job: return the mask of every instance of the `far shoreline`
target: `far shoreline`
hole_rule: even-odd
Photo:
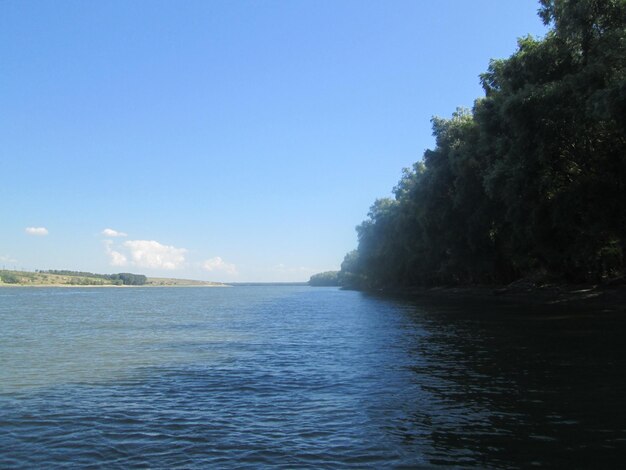
[[[42,288],[168,288],[172,287],[179,288],[195,287],[206,288],[212,288],[233,287],[232,285],[224,284],[216,284],[212,285],[206,284],[173,284],[151,285],[123,285],[103,284],[91,285],[69,284],[0,284],[0,288],[27,288],[31,287]]]

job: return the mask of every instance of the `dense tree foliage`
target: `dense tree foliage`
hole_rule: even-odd
[[[406,171],[393,192],[395,197],[375,201],[366,220],[358,228],[359,249],[345,256],[339,280],[349,286],[374,288],[388,286],[472,283],[504,283],[539,272],[573,281],[594,280],[624,272],[626,247],[626,49],[626,0],[541,0],[539,14],[550,30],[543,39],[520,38],[517,51],[508,59],[492,61],[480,79],[486,95],[476,101],[472,110],[457,110],[450,119],[432,119],[436,148],[426,151],[422,160]]]
[[[320,273],[316,274],[310,277],[308,284],[312,286],[339,286],[338,275],[338,271],[327,271]]]
[[[141,275],[128,273],[121,273],[115,274],[108,275],[108,278],[115,282],[120,280],[123,285],[143,285],[147,282],[147,278],[145,275]]]

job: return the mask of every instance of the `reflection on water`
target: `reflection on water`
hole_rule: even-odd
[[[622,403],[626,390],[626,320],[619,315],[544,311],[466,303],[430,303],[376,297],[329,288],[275,287],[114,289],[0,289],[0,468],[75,466],[182,468],[283,466],[288,468],[457,466],[523,468],[534,465],[566,467],[615,467],[626,455],[626,418]]]
[[[526,311],[510,307],[485,308],[477,305],[425,308],[414,315],[415,325],[429,332],[428,340],[413,346],[415,380],[430,392],[438,406],[437,423],[433,423],[431,437],[438,461],[450,463],[448,448],[462,448],[475,463],[493,466],[524,466],[549,463],[560,466],[596,466],[601,462],[618,462],[626,450],[626,416],[620,402],[626,391],[626,348],[624,342],[624,317],[549,311]]]

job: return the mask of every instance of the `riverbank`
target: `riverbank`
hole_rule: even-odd
[[[35,272],[11,270],[0,270],[0,287],[230,287],[225,284],[216,282],[173,278],[156,278],[133,275],[125,275],[140,277],[142,284],[124,284],[122,280],[110,279],[111,275],[101,275],[90,273],[68,272],[61,274],[57,272],[45,272],[39,271]]]
[[[521,280],[506,286],[423,287],[407,288],[391,288],[372,290],[367,292],[385,295],[419,298],[424,300],[481,301],[510,303],[533,306],[548,306],[578,309],[587,309],[599,311],[626,312],[626,283],[622,281],[604,284],[574,284],[557,283],[537,285],[529,281]]]
[[[0,289],[5,288],[11,289],[14,288],[16,289],[28,287],[43,288],[118,288],[122,289],[129,288],[157,288],[161,287],[184,288],[189,287],[224,288],[233,286],[227,284],[209,283],[205,284],[193,283],[177,283],[169,284],[165,283],[159,284],[129,285],[97,284],[90,285],[76,284],[37,284],[33,283],[27,284],[4,284],[0,283]]]

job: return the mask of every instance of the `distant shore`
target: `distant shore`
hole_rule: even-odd
[[[230,287],[229,285],[217,282],[185,279],[149,277],[142,275],[127,274],[107,275],[73,271],[36,271],[0,270],[0,287]]]
[[[34,287],[41,288],[39,287],[52,288],[154,288],[171,287],[175,288],[196,287],[214,288],[229,287],[234,287],[227,284],[159,284],[133,285],[122,285],[104,284],[100,285],[62,284],[4,284],[0,283],[0,288],[19,288]]]

